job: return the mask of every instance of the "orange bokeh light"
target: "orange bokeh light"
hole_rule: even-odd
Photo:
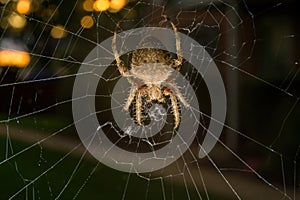
[[[29,0],[19,0],[16,6],[16,9],[18,13],[23,14],[28,14],[30,12],[31,8],[31,1]]]
[[[60,39],[63,38],[67,36],[67,33],[65,29],[62,25],[58,25],[54,26],[51,30],[51,36],[56,39]]]
[[[8,21],[11,27],[18,29],[21,29],[25,27],[27,23],[26,19],[23,15],[15,14],[17,13],[13,13],[9,16]]]
[[[92,12],[93,11],[93,7],[94,1],[92,0],[85,0],[83,3],[83,8],[85,11]]]
[[[82,27],[87,28],[87,29],[90,28],[94,25],[94,21],[92,17],[90,16],[85,16],[81,19],[81,23]]]
[[[96,0],[93,5],[95,11],[101,12],[106,10],[110,7],[110,3],[109,0]]]
[[[6,50],[1,50],[0,53],[0,67],[6,67],[13,66],[21,68],[27,67],[30,62],[30,56],[28,52],[24,51]]]
[[[111,0],[110,2],[110,6],[109,11],[113,12],[117,12],[119,11],[126,5],[127,1],[125,0]]]

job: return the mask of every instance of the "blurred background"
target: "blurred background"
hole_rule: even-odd
[[[187,0],[183,1],[169,0],[81,0],[74,1],[59,0],[0,0],[0,181],[0,199],[190,199],[266,199],[300,199],[300,136],[299,132],[300,106],[299,102],[300,90],[300,53],[298,49],[300,43],[299,12],[295,0],[242,0]],[[179,160],[162,170],[146,174],[130,174],[116,171],[102,164],[90,155],[79,140],[72,116],[72,96],[73,84],[80,66],[91,50],[114,33],[139,27],[171,27],[165,20],[166,15],[177,27],[178,31],[187,35],[203,45],[213,59],[222,75],[227,92],[227,116],[220,141],[207,158],[198,159],[199,145],[207,133],[199,124],[198,136],[188,151]],[[210,104],[205,84],[200,75],[190,70],[188,60],[184,60],[183,73],[191,83],[201,103],[200,110],[206,114],[202,119],[204,124],[209,122]],[[107,77],[120,78],[114,62],[105,75],[109,87],[105,88],[105,94],[110,94],[117,79]],[[111,120],[109,114],[102,113],[97,117],[107,121]],[[110,100],[97,99],[98,104],[110,105]]]

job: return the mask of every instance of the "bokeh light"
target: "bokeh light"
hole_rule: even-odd
[[[25,17],[21,15],[14,13],[13,13],[9,16],[8,21],[11,27],[18,29],[20,29],[24,28],[27,23],[27,21]]]
[[[110,7],[110,3],[109,0],[96,0],[93,5],[94,10],[100,12],[105,11]]]
[[[58,25],[54,26],[51,30],[51,36],[56,39],[60,39],[66,37],[67,33],[65,29],[62,25]]]
[[[7,50],[0,50],[0,67],[7,67],[12,66],[22,68],[27,67],[30,62],[30,57],[29,53],[25,51]]]
[[[81,19],[81,23],[82,27],[86,28],[86,29],[90,28],[94,25],[94,21],[92,17],[90,16],[85,16]]]
[[[93,11],[93,7],[94,1],[92,0],[85,0],[83,3],[83,8],[85,11],[92,12]]]
[[[126,5],[127,1],[128,0],[111,0],[110,2],[110,6],[109,11],[112,12],[117,12],[119,11]]]
[[[30,12],[31,8],[31,1],[29,0],[19,0],[17,3],[16,8],[17,12],[21,14],[28,14]]]

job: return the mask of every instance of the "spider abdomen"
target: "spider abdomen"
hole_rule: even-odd
[[[167,80],[173,71],[172,68],[166,65],[159,63],[148,63],[150,64],[145,64],[138,66],[132,67],[131,72],[135,77],[141,80],[146,84],[160,84]]]

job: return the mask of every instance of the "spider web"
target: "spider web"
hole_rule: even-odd
[[[295,44],[300,41],[296,24],[297,11],[292,1],[220,1],[161,1],[157,0],[143,1],[130,1],[119,13],[103,12],[87,12],[82,10],[83,1],[70,2],[66,1],[33,1],[46,11],[44,16],[37,11],[24,16],[28,25],[22,30],[13,30],[5,21],[10,14],[15,12],[11,2],[1,1],[1,23],[0,50],[10,49],[15,51],[22,47],[29,52],[32,61],[25,69],[0,67],[0,92],[1,96],[0,133],[1,148],[0,155],[1,199],[161,199],[263,199],[265,195],[272,199],[299,199],[299,175],[300,137],[298,133],[299,127],[299,57]],[[121,172],[111,168],[94,158],[81,142],[75,126],[80,121],[73,121],[71,103],[89,97],[89,93],[77,98],[72,97],[73,85],[77,76],[86,76],[77,72],[86,58],[90,51],[115,33],[141,27],[161,27],[172,28],[167,18],[175,24],[179,32],[191,37],[204,47],[216,64],[224,81],[227,98],[226,122],[219,122],[224,126],[222,134],[213,150],[204,159],[198,156],[203,141],[207,135],[209,122],[216,119],[211,118],[211,102],[207,86],[202,75],[191,65],[190,60],[185,58],[180,73],[191,86],[179,85],[180,90],[189,102],[198,102],[199,106],[186,109],[179,102],[182,124],[191,121],[195,123],[187,131],[196,137],[179,159],[162,169],[147,173]],[[174,122],[169,98],[165,104],[144,105],[145,126],[137,126],[134,120],[135,114],[135,101],[123,121],[125,125],[121,126],[115,116],[123,112],[122,108],[126,100],[130,86],[120,75],[114,62],[109,66],[99,66],[107,69],[100,76],[91,70],[90,75],[100,78],[94,98],[99,127],[112,142],[112,147],[117,146],[129,152],[137,153],[155,151],[168,145],[179,132],[172,129]],[[57,24],[62,24],[66,31],[66,37],[57,40],[51,36],[51,31]],[[84,29],[80,24],[80,18],[85,15],[91,16],[95,24],[91,29]],[[130,64],[130,53],[120,56],[127,66]],[[124,80],[124,84],[117,84],[119,80]],[[136,137],[137,132],[145,137]],[[10,46],[3,45],[8,41]]]

